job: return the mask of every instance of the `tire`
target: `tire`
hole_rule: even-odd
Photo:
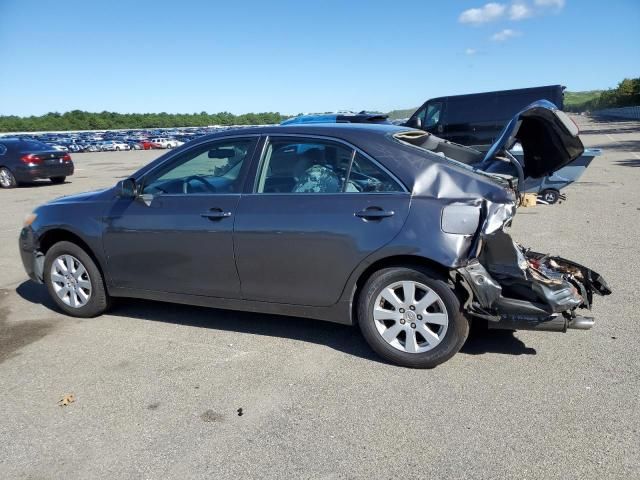
[[[71,316],[83,318],[90,318],[100,315],[108,309],[110,300],[106,291],[102,274],[90,256],[79,246],[70,242],[62,241],[53,245],[46,253],[44,265],[44,281],[51,297],[59,308],[65,313]],[[67,287],[69,301],[63,300],[58,292],[65,287],[65,278],[58,274],[54,277],[54,262],[56,262],[55,269],[62,273],[57,260],[61,259],[66,268],[70,257],[72,268],[65,270],[71,273],[82,271],[78,265],[84,266],[84,273],[76,279],[75,286],[76,291],[82,289],[86,298],[86,303],[79,305],[84,300],[79,293],[74,295],[74,301],[70,300],[72,295]],[[82,288],[88,282],[90,288]]]
[[[62,176],[58,177],[51,177],[50,180],[53,184],[61,184],[65,182],[66,178],[66,176]]]
[[[15,177],[9,168],[5,167],[0,167],[0,188],[5,188],[7,189],[14,188],[18,185]]]
[[[552,189],[548,189],[541,192],[540,195],[544,201],[548,203],[549,204],[554,204],[558,201],[560,196],[560,192],[558,190]]]
[[[359,327],[364,337],[373,350],[386,360],[398,365],[414,368],[433,368],[454,356],[465,342],[469,332],[469,322],[463,313],[459,299],[444,279],[425,270],[402,267],[392,267],[377,271],[365,283],[358,301],[357,312]],[[415,292],[412,299],[405,302],[401,297],[406,292],[405,285],[413,285]],[[389,297],[390,289],[397,293],[393,301],[397,303],[396,308],[383,297]],[[413,338],[416,342],[411,342],[408,338]],[[390,340],[383,338],[384,333]],[[374,309],[377,305],[375,317]]]
[[[116,147],[115,149],[116,151],[120,151],[121,150],[120,147]]]

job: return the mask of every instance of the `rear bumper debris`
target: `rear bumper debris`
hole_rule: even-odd
[[[592,318],[578,315],[577,309],[591,309],[594,294],[609,295],[611,291],[606,282],[598,273],[572,261],[527,250],[517,244],[502,230],[484,238],[480,255],[464,267],[457,269],[457,275],[470,297],[464,306],[469,314],[486,319],[490,328],[556,331],[565,331],[569,329],[589,329],[595,324]]]

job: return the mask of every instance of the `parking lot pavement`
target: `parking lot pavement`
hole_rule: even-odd
[[[21,220],[35,206],[54,197],[110,185],[158,155],[157,150],[74,155],[77,171],[68,183],[0,191],[0,405],[0,478],[495,478],[635,478],[640,470],[639,268],[640,208],[640,123],[599,121],[577,116],[586,146],[604,148],[579,183],[568,188],[566,203],[519,210],[511,234],[523,244],[582,262],[604,275],[615,293],[595,300],[595,329],[561,334],[538,332],[474,332],[460,354],[434,370],[411,370],[380,363],[355,329],[315,321],[137,301],[120,301],[109,315],[85,321],[57,314],[43,288],[26,281],[17,251],[17,236]],[[64,408],[56,402],[71,392],[77,400]]]

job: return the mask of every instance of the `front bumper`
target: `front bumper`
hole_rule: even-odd
[[[18,182],[27,182],[39,179],[43,179],[55,177],[65,177],[73,175],[74,171],[74,164],[71,162],[64,162],[59,164],[41,165],[27,166],[29,165],[20,166],[16,167],[14,174]]]
[[[19,238],[19,249],[23,266],[30,279],[38,283],[43,283],[44,255],[38,249],[39,247],[33,229],[30,227],[26,227],[21,230]]]

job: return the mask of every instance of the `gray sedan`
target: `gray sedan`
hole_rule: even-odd
[[[577,313],[590,308],[594,294],[610,294],[605,281],[594,271],[564,259],[531,251],[513,242],[504,230],[514,218],[520,201],[518,185],[566,165],[584,151],[574,124],[552,105],[539,102],[517,115],[494,146],[485,153],[445,141],[425,132],[391,125],[319,124],[265,127],[230,131],[203,137],[166,154],[110,189],[62,198],[37,208],[27,220],[19,241],[24,268],[34,281],[44,283],[59,308],[71,316],[92,317],[106,311],[112,297],[130,297],[313,318],[358,326],[371,347],[388,361],[411,367],[433,367],[452,357],[466,341],[472,319],[485,321],[494,328],[564,331],[569,328],[588,329],[594,321]],[[521,144],[525,153],[520,161],[508,154],[516,141]]]

